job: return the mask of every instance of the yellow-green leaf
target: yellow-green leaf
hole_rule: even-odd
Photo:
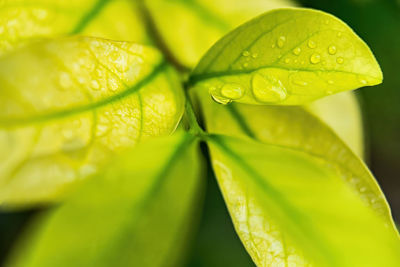
[[[2,206],[24,205],[57,200],[77,182],[96,171],[117,153],[136,144],[139,140],[154,136],[169,134],[174,131],[183,112],[184,100],[178,77],[172,68],[168,66],[161,54],[156,49],[125,42],[117,42],[101,39],[82,37],[74,37],[49,41],[42,41],[23,48],[0,58],[0,202]]]
[[[5,0],[0,2],[0,55],[12,50],[19,46],[44,37],[53,37],[74,34],[81,34],[118,40],[131,41],[146,44],[150,42],[140,15],[137,2],[129,0],[63,0],[59,1],[49,0]]]
[[[388,224],[392,224],[391,214],[385,198],[371,173],[365,165],[345,144],[332,130],[303,107],[291,107],[250,105],[235,103],[225,106],[220,105],[203,96],[200,100],[207,131],[217,134],[228,135],[241,138],[246,137],[270,145],[279,146],[296,151],[324,163],[326,167],[330,169],[358,194],[361,199],[380,215],[386,218]],[[207,92],[202,92],[204,96]]]
[[[202,189],[201,170],[202,164],[198,143],[193,136],[181,132],[172,136],[156,139],[142,143],[132,150],[124,152],[99,174],[94,177],[61,206],[42,217],[40,227],[30,229],[28,237],[21,245],[9,262],[9,266],[33,267],[74,266],[144,266],[148,267],[165,266],[177,267],[187,248],[187,240],[198,206]]]
[[[189,67],[194,67],[204,53],[220,38],[228,32],[242,23],[270,9],[281,7],[288,7],[293,5],[292,0],[247,0],[245,1],[239,0],[145,0],[145,6],[149,12],[147,19],[154,23],[156,30],[165,44],[174,56],[180,63]]]
[[[357,98],[354,93],[355,92],[347,91],[326,97],[310,103],[306,107],[310,112],[331,127],[334,131],[359,158],[364,159],[364,145],[363,120],[361,110]]]
[[[360,197],[334,169],[328,167],[325,161],[298,150],[276,145],[270,145],[244,139],[216,135],[210,137],[208,141],[211,150],[212,164],[236,229],[241,239],[257,266],[349,266],[398,266],[400,262],[400,243],[397,231],[363,201]]]
[[[208,90],[216,101],[224,104],[234,101],[253,104],[292,105],[303,104],[327,95],[343,91],[356,89],[363,86],[379,84],[382,80],[382,74],[378,64],[369,48],[346,24],[333,16],[320,11],[308,9],[278,9],[266,13],[242,25],[218,41],[206,54],[192,73],[190,82],[201,90]]]

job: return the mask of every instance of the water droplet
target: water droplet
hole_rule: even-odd
[[[292,50],[292,52],[293,54],[297,56],[300,55],[301,52],[301,48],[298,47]]]
[[[286,90],[280,81],[273,81],[273,80],[263,76],[260,74],[254,74],[252,81],[252,91],[256,99],[261,102],[274,103],[279,102],[283,100],[287,97]]]
[[[258,57],[258,53],[253,53],[252,55],[252,59],[253,57],[254,59]]]
[[[71,87],[73,83],[72,82],[71,78],[69,74],[65,72],[62,72],[59,77],[59,82],[61,87],[66,88],[67,88]]]
[[[299,80],[293,80],[292,82],[297,85],[302,86],[306,86],[309,84],[305,81]]]
[[[316,48],[316,46],[317,46],[315,41],[311,40],[309,40],[308,43],[308,47],[312,49]]]
[[[290,59],[288,58],[286,58],[284,62],[287,64],[290,63]]]
[[[367,189],[366,187],[361,187],[360,190],[360,192],[364,192],[368,190]]]
[[[343,64],[344,60],[342,57],[338,57],[336,60],[337,63],[342,64]]]
[[[366,85],[367,83],[368,82],[364,79],[362,78],[359,80],[361,84]]]
[[[321,58],[321,56],[317,53],[313,53],[315,54],[312,54],[310,58],[310,62],[313,64],[316,64],[320,62]]]
[[[91,82],[91,86],[93,90],[99,90],[100,88],[100,86],[97,80],[92,80]]]
[[[298,63],[298,60],[296,59],[295,58],[294,63]]]
[[[325,20],[324,23],[327,25],[329,25],[330,21],[329,20]]]
[[[238,99],[242,97],[244,93],[244,91],[240,85],[236,84],[225,84],[221,89],[221,94],[222,96],[233,100]]]
[[[232,103],[232,100],[221,96],[215,94],[211,94],[212,99],[216,102],[220,104],[221,104],[225,105],[230,103],[231,101]]]
[[[118,83],[114,78],[110,78],[108,81],[108,86],[109,90],[113,91],[113,92],[117,90],[118,88]]]
[[[242,55],[245,57],[248,57],[250,54],[250,52],[246,50],[247,51],[243,51]]]
[[[247,68],[249,65],[247,62],[245,63],[243,63],[243,68]]]
[[[274,48],[277,46],[274,44],[272,44],[271,47]]]
[[[330,84],[334,84],[334,81],[332,80],[328,80],[327,83]]]
[[[281,48],[285,45],[286,39],[286,37],[284,36],[280,36],[277,41],[277,45],[280,49]]]
[[[332,55],[336,54],[337,50],[337,49],[334,45],[330,45],[328,48],[328,52],[331,56]]]
[[[338,32],[337,35],[337,37],[341,37],[342,36],[342,32]]]

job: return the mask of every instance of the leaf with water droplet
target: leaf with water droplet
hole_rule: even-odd
[[[204,182],[201,175],[203,166],[198,143],[193,137],[182,131],[173,135],[148,141],[117,156],[110,164],[103,167],[101,172],[95,175],[76,192],[54,211],[49,209],[41,216],[40,227],[35,223],[24,232],[24,237],[12,257],[8,262],[8,266],[32,267],[101,266],[135,266],[150,267],[163,266],[166,262],[178,267],[183,257],[187,239],[193,233],[189,226],[193,221],[193,211],[200,209]]]
[[[120,152],[142,140],[155,136],[169,134],[174,131],[183,112],[184,98],[176,73],[166,62],[160,52],[156,49],[135,44],[88,37],[70,37],[54,40],[40,41],[19,49],[12,53],[2,56],[0,60],[0,135],[0,158],[8,158],[0,163],[0,205],[4,207],[15,205],[32,205],[36,203],[57,200],[82,179],[87,177],[87,166],[94,170],[103,165]],[[125,71],[118,72],[120,61],[115,61],[109,56],[111,52],[117,54],[117,58],[124,57]]]
[[[315,245],[316,240],[307,240],[311,248],[298,243],[297,235],[291,235],[285,227],[288,221],[274,218],[273,209],[265,202],[270,202],[271,192],[265,192],[262,186],[252,184],[259,179],[266,182],[293,204],[299,212],[308,211],[303,214],[311,220],[307,223],[314,229],[326,229],[328,235],[338,242],[327,246],[327,251],[334,252],[337,260],[346,262],[351,266],[364,266],[372,262],[378,265],[380,260],[396,266],[399,260],[395,247],[399,245],[396,230],[386,201],[374,178],[363,162],[352,152],[334,132],[304,107],[285,107],[250,105],[233,103],[226,107],[215,104],[206,97],[207,92],[199,91],[204,121],[208,131],[213,134],[220,135],[222,142],[227,142],[224,148],[215,143],[210,144],[213,167],[236,229],[246,248],[256,263],[262,266],[265,258],[269,258],[269,265],[283,265],[286,258],[293,266],[307,266],[304,262],[312,261],[317,253],[313,248],[321,248],[322,243]],[[390,251],[387,258],[376,259],[375,250]],[[382,233],[390,229],[386,234],[369,236],[369,227]],[[368,260],[364,258],[365,249],[373,253]],[[288,219],[298,225],[300,217]],[[378,228],[374,228],[366,217],[378,224]],[[326,108],[330,97],[320,104]],[[394,247],[387,246],[386,240],[390,239]],[[366,234],[370,239],[367,243],[363,242]],[[343,103],[336,99],[331,105]],[[260,176],[249,170],[250,165]],[[322,202],[311,201],[317,196]],[[348,266],[341,261],[337,266]],[[273,195],[274,204],[279,198]],[[353,235],[347,235],[347,227]],[[287,212],[286,215],[290,216],[296,213]],[[322,267],[326,264],[315,264]],[[229,148],[234,154],[227,152]],[[323,243],[330,242],[328,238]],[[266,246],[264,240],[269,240]],[[278,211],[284,210],[279,206]],[[335,227],[344,227],[339,230]],[[316,234],[321,237],[326,235]]]
[[[312,101],[330,94],[378,84],[382,81],[382,75],[379,65],[368,47],[346,24],[329,14],[316,10],[293,8],[295,9],[279,9],[268,12],[242,25],[218,41],[205,55],[190,76],[190,84],[202,90],[211,86],[221,86],[225,83],[233,83],[241,85],[244,91],[243,97],[234,101],[251,104],[299,105]],[[278,101],[264,101],[253,92],[266,92],[255,90],[252,80],[259,74],[280,84],[280,88],[284,88],[286,96]],[[257,53],[261,55],[256,58],[242,57],[244,50],[250,54]],[[275,94],[276,90],[272,90],[270,94]],[[320,22],[329,20],[328,24]]]

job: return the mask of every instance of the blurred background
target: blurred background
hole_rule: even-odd
[[[380,64],[384,74],[384,81],[382,85],[361,89],[357,93],[361,103],[364,116],[367,156],[367,162],[382,188],[391,206],[395,220],[400,223],[400,0],[301,0],[297,2],[303,6],[319,9],[333,14],[349,24],[362,39],[366,41],[371,48]],[[188,256],[188,266],[198,267],[203,266],[211,267],[216,266],[254,266],[235,233],[220,193],[211,171],[208,176],[208,187],[202,221],[199,225],[199,230],[194,237],[194,242]],[[0,213],[0,265],[16,237],[23,229],[26,223],[36,211],[26,211],[18,213]]]

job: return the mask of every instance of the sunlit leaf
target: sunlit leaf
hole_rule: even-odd
[[[0,203],[5,206],[51,201],[59,198],[72,186],[83,178],[93,173],[117,153],[135,144],[141,139],[170,133],[175,130],[183,111],[183,94],[176,74],[167,64],[160,53],[154,49],[124,42],[116,42],[99,39],[79,37],[39,42],[0,58]]]
[[[192,73],[190,83],[199,87],[200,90],[208,90],[217,102],[224,104],[234,101],[253,104],[296,105],[302,104],[330,94],[358,88],[367,85],[379,84],[382,80],[382,74],[378,64],[368,47],[348,26],[338,19],[323,12],[307,9],[278,9],[266,13],[250,21],[236,29],[216,43],[206,54]]]
[[[102,172],[93,178],[60,207],[41,218],[41,227],[31,229],[29,241],[22,245],[15,258],[9,262],[9,266],[38,266],[42,267],[67,266],[177,266],[187,247],[186,243],[191,224],[198,210],[199,194],[202,190],[201,169],[201,161],[198,145],[193,136],[181,132],[178,134],[142,143],[133,150],[127,151],[120,156]]]
[[[170,1],[162,0],[145,0],[145,6],[149,10],[148,19],[152,21],[158,33],[175,58],[184,65],[189,67],[193,67],[201,57],[216,41],[235,27],[261,13],[274,8],[293,6],[292,0],[249,0],[245,1],[239,0],[174,0]]]
[[[112,39],[136,42],[146,44],[150,42],[144,27],[136,1],[126,0],[62,0],[58,1],[50,0],[5,0],[0,2],[0,55],[14,49],[19,46],[37,39],[45,37],[61,36],[71,34],[81,34]]]
[[[386,218],[388,224],[392,224],[391,214],[385,199],[374,178],[366,166],[344,143],[332,130],[303,107],[286,107],[251,105],[233,103],[227,106],[220,105],[205,97],[201,97],[201,103],[208,132],[239,137],[247,137],[271,145],[283,147],[297,151],[324,163],[325,167],[336,173],[337,176],[342,178],[344,182],[358,194],[361,199],[379,214]]]
[[[301,151],[281,146],[264,144],[248,140],[216,135],[209,138],[208,143],[211,149],[212,163],[220,186],[237,231],[248,251],[258,266],[290,265],[297,266],[375,266],[398,266],[400,262],[400,243],[396,230],[364,202],[333,168],[326,168],[326,162]]]
[[[327,97],[318,100],[310,103],[306,108],[313,114],[332,128],[337,134],[352,150],[359,158],[364,158],[364,132],[362,114],[356,97],[354,93],[350,91],[347,91]]]

